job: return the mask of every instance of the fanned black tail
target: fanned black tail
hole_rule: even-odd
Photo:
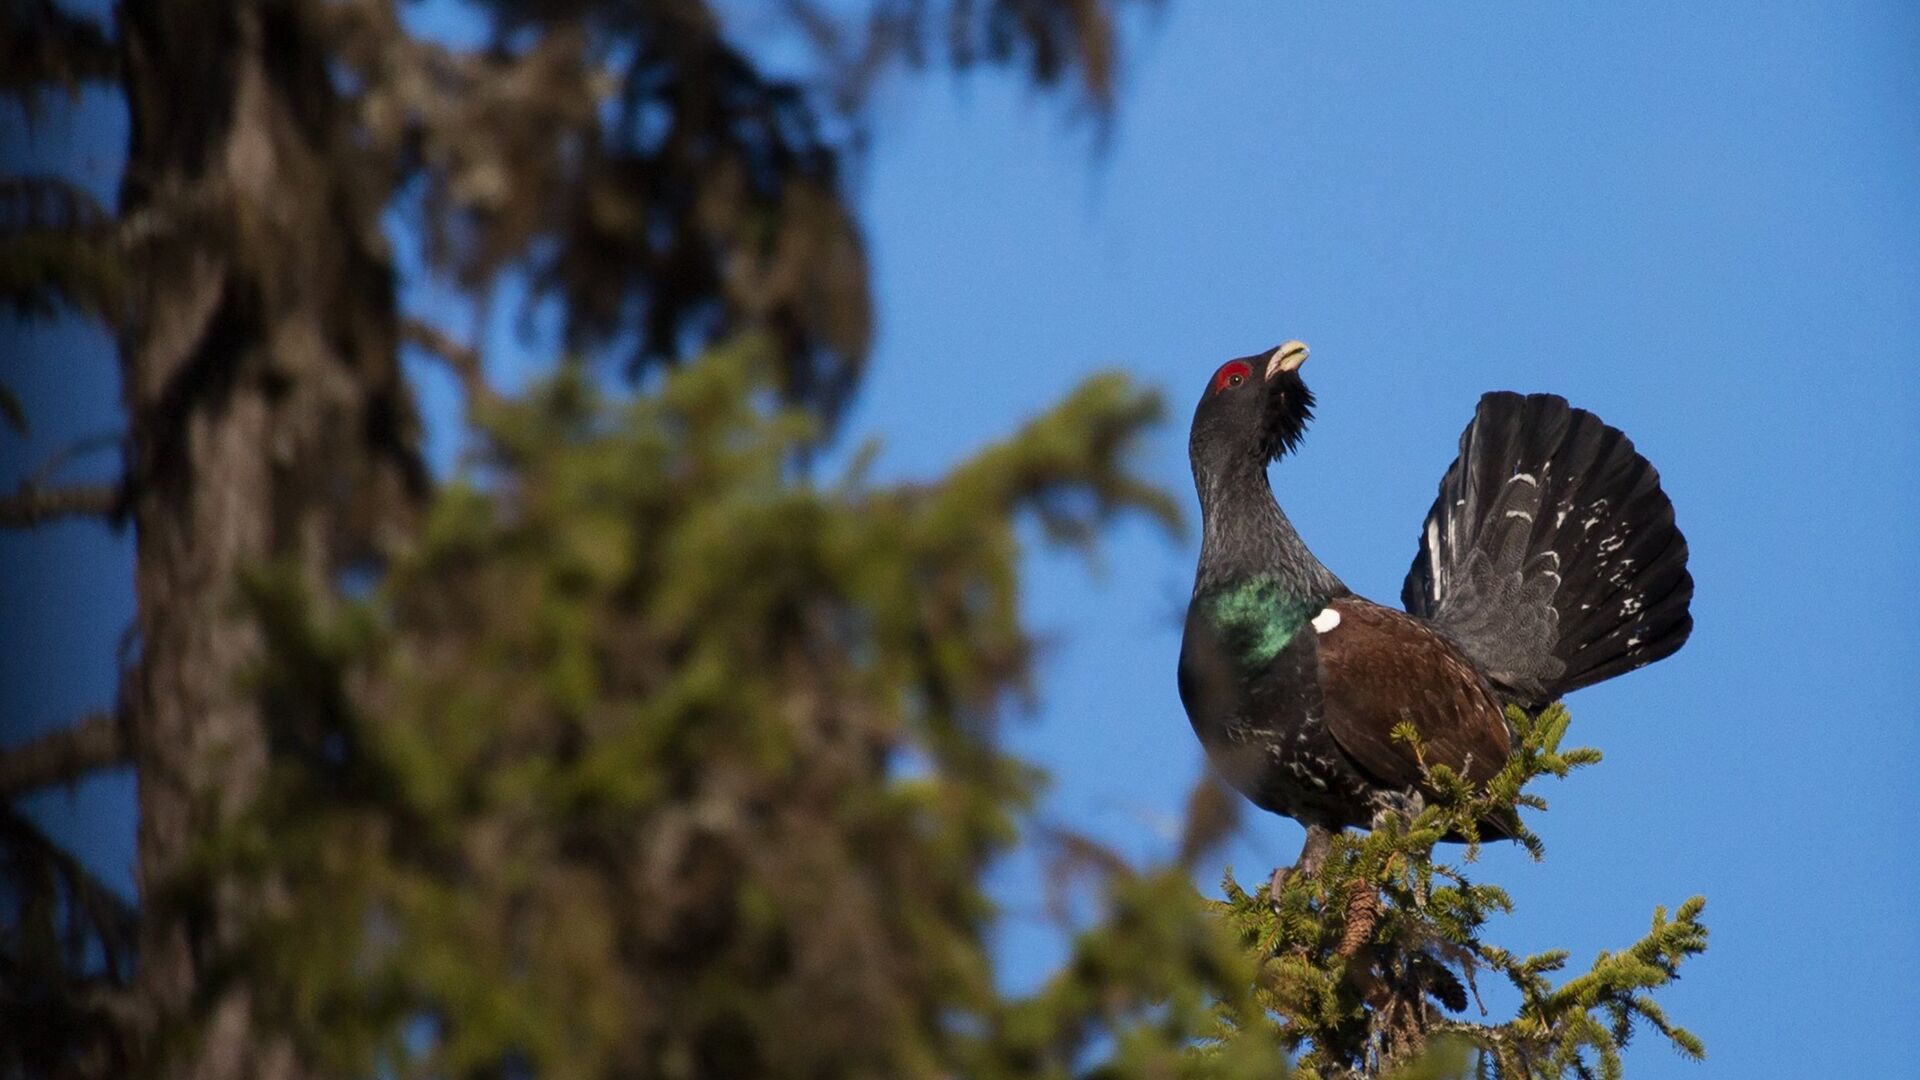
[[[1437,624],[1519,701],[1535,705],[1666,657],[1680,648],[1690,634],[1692,581],[1686,569],[1687,549],[1656,471],[1623,433],[1557,396],[1497,392],[1484,395],[1426,520],[1419,550],[1402,591],[1406,609]]]

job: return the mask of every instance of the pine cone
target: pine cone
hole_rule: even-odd
[[[1379,895],[1369,882],[1356,880],[1350,884],[1346,913],[1346,927],[1336,954],[1343,958],[1350,958],[1368,943],[1380,917],[1381,903]]]

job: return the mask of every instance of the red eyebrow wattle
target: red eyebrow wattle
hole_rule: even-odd
[[[1213,383],[1213,388],[1217,391],[1225,388],[1234,374],[1238,374],[1244,377],[1251,377],[1251,367],[1243,361],[1232,361],[1222,366],[1216,373]]]

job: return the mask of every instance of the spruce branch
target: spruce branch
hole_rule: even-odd
[[[0,926],[0,1025],[6,1032],[0,1052],[10,1063],[60,1061],[59,1075],[94,1076],[125,1075],[111,1064],[125,1060],[125,1048],[152,1030],[147,1011],[132,983],[136,925],[133,907],[48,838],[31,820],[0,800],[0,904],[7,913]],[[30,1068],[22,1074],[16,1067],[5,1070],[8,1075],[48,1075]]]
[[[1692,898],[1670,915],[1657,909],[1648,935],[1621,952],[1602,953],[1585,973],[1556,982],[1569,957],[1562,949],[1520,957],[1483,939],[1488,919],[1512,911],[1512,899],[1496,886],[1475,882],[1466,872],[1484,835],[1511,836],[1538,860],[1545,848],[1520,814],[1546,805],[1528,786],[1543,776],[1561,777],[1600,758],[1594,749],[1561,747],[1569,723],[1565,709],[1557,705],[1538,714],[1509,710],[1516,745],[1505,768],[1480,785],[1443,766],[1427,766],[1417,732],[1406,726],[1394,733],[1422,764],[1428,795],[1412,814],[1383,815],[1368,834],[1339,833],[1318,873],[1288,876],[1275,897],[1265,886],[1250,894],[1228,876],[1220,911],[1263,965],[1259,987],[1263,1004],[1280,1021],[1287,1045],[1298,1053],[1296,1075],[1321,1079],[1394,1075],[1465,1075],[1464,1071],[1434,1071],[1436,1036],[1479,1050],[1481,1074],[1506,1080],[1618,1077],[1623,1050],[1640,1024],[1654,1029],[1690,1058],[1704,1056],[1701,1040],[1669,1019],[1650,993],[1678,978],[1681,962],[1705,950],[1707,930],[1700,920],[1704,899]],[[1523,1002],[1512,1019],[1478,1023],[1461,1017],[1478,997],[1476,978],[1488,970],[1502,975],[1520,991]],[[1457,862],[1436,856],[1443,839],[1465,842]]]
[[[110,222],[113,215],[85,187],[63,176],[43,174],[22,174],[0,177],[0,232],[9,233],[99,228]]]
[[[124,491],[118,484],[98,484],[44,487],[29,483],[23,485],[12,495],[0,499],[0,527],[29,528],[65,517],[92,517],[114,522],[121,515]]]
[[[17,395],[4,383],[0,383],[0,419],[17,434],[27,434],[28,425],[24,409]]]
[[[442,329],[420,318],[411,317],[401,320],[401,330],[404,341],[437,357],[453,371],[467,399],[469,410],[479,408],[496,400],[494,392],[486,380],[479,354],[475,349],[461,343]]]
[[[84,186],[57,175],[32,174],[0,177],[0,302],[20,318],[44,318],[70,311],[114,321],[122,311],[129,271],[114,238],[114,216]]]
[[[14,748],[0,752],[0,799],[9,799],[21,793],[56,784],[71,782],[95,770],[125,763],[130,759],[130,744],[121,718],[114,713],[100,712],[87,715],[70,727],[50,732]]]
[[[119,51],[100,23],[67,13],[51,0],[13,0],[5,20],[0,22],[0,82],[0,92],[25,96],[52,83],[73,91],[85,84],[117,78],[121,70]]]
[[[63,982],[90,967],[89,952],[96,944],[103,954],[107,976],[113,979],[123,974],[132,959],[136,920],[132,906],[51,840],[35,824],[4,802],[0,802],[0,860],[8,872],[0,880],[7,883],[34,882],[39,896],[64,895],[69,901],[63,912],[42,905],[22,914],[32,925],[22,925],[17,931],[22,939],[38,937],[55,947],[32,952],[37,961],[51,964],[57,956]]]

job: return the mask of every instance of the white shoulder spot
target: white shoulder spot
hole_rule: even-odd
[[[1341,620],[1340,614],[1331,607],[1327,607],[1311,620],[1313,626],[1317,633],[1324,634],[1329,632],[1338,626]]]

